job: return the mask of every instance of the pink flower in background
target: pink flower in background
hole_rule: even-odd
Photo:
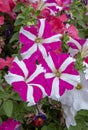
[[[23,99],[21,100],[28,102],[29,107],[30,106],[35,104],[38,103],[39,100],[46,96],[46,93],[44,88],[46,85],[46,83],[44,77],[44,73],[45,71],[41,65],[36,65],[33,59],[30,58],[30,60],[23,60],[19,61],[16,57],[15,60],[14,59],[13,64],[9,71],[9,73],[5,76],[5,80],[11,85],[13,86],[15,91],[19,93],[21,98]]]
[[[64,12],[63,14],[59,16],[59,18],[62,22],[66,22],[67,20],[67,16]]]
[[[0,0],[0,11],[3,12],[9,12],[10,11],[9,0],[4,0],[6,1]]]
[[[4,68],[6,64],[5,65],[5,60],[2,58],[0,58],[0,70],[3,69],[4,69]]]
[[[61,44],[60,39],[62,35],[60,34],[56,34],[56,32],[52,30],[52,26],[45,20],[47,19],[40,19],[38,22],[38,26],[35,26],[33,25],[29,27],[26,26],[21,28],[20,32],[19,37],[20,42],[23,44],[21,51],[21,55],[23,59],[28,58],[30,58],[33,54],[34,53],[38,51],[40,51],[43,56],[47,56],[47,54],[50,50],[54,50],[60,46]]]
[[[56,33],[63,34],[65,31],[65,26],[63,22],[61,21],[63,20],[55,16],[52,16],[48,18],[49,23],[52,25],[52,30],[56,32]],[[65,20],[65,19],[64,18],[64,20]]]
[[[0,58],[0,69],[4,69],[4,67],[7,67],[5,66],[10,67],[11,67],[13,59],[15,58],[13,57],[9,58],[11,57],[6,57],[6,59]]]
[[[78,34],[78,29],[73,25],[69,25],[67,24],[66,32],[67,32],[69,36],[75,39],[80,39],[79,35]]]
[[[10,118],[8,118],[7,121],[3,121],[1,125],[0,123],[0,130],[15,130],[20,126],[20,122],[17,121]]]
[[[74,88],[80,80],[79,74],[78,74],[77,70],[74,69],[74,59],[67,54],[63,54],[55,55],[54,53],[50,53],[52,54],[49,54],[49,56],[44,58],[44,60],[41,61],[42,64],[46,70],[45,76],[47,84],[48,84],[46,88],[46,92],[50,98],[57,100],[59,100],[59,97],[63,95],[65,91],[66,90],[70,90]],[[45,63],[44,61],[45,60]]]
[[[0,16],[0,26],[4,24],[4,16]]]
[[[8,57],[7,55],[5,62],[6,66],[8,66],[10,68],[14,59],[14,57]]]
[[[8,13],[12,18],[15,18],[15,14],[13,10],[15,6],[15,4],[14,0],[7,0],[3,1],[5,0],[0,0],[0,11],[4,13]]]

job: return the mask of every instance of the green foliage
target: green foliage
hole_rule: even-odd
[[[35,13],[35,11],[32,7],[28,6],[25,7],[23,4],[22,6],[20,2],[19,5],[16,6],[15,11],[21,10],[20,11],[22,12],[20,13],[19,13],[14,24],[15,26],[19,26],[26,25],[36,24],[37,20],[37,17],[39,13],[39,11],[36,11]],[[20,5],[21,5],[21,6],[20,7]]]
[[[79,52],[76,57],[76,60],[75,67],[77,70],[82,72],[83,71],[85,66],[83,64],[83,58],[81,57],[81,53]]]
[[[2,106],[3,108],[3,109],[8,117],[11,117],[13,109],[13,102],[10,100],[8,100],[4,102]]]
[[[87,24],[88,20],[88,15],[86,15],[87,9],[85,6],[86,5],[82,5],[84,4],[79,1],[81,0],[73,0],[73,2],[70,8],[70,13],[72,16],[72,20],[71,18],[70,23],[74,24],[77,28],[79,32],[79,36],[82,38],[87,38],[88,37],[88,33],[86,32],[88,32],[88,28]]]

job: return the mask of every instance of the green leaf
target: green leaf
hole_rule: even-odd
[[[57,130],[55,123],[50,123],[48,126],[47,130]]]
[[[16,19],[23,19],[24,21],[25,17],[22,15],[24,14],[19,14]]]
[[[15,32],[10,40],[10,44],[11,43],[16,40],[18,40],[18,38],[19,32],[16,32],[16,34]]]
[[[86,25],[85,24],[82,20],[79,20],[78,23],[79,25],[86,29]]]
[[[20,11],[21,7],[25,5],[21,2],[20,2],[17,4],[16,5],[14,9],[15,13],[16,12]]]
[[[17,19],[14,24],[14,26],[21,25],[23,25],[23,20],[21,19]]]
[[[18,93],[14,93],[14,95],[10,98],[17,101],[21,101],[21,99]]]
[[[3,103],[3,108],[5,112],[8,117],[11,117],[13,109],[13,102],[11,100],[7,100],[7,101]]]
[[[0,85],[0,91],[4,91],[3,87]]]
[[[47,127],[48,126],[44,126],[40,129],[43,130],[48,130]]]
[[[2,122],[2,118],[0,116],[0,125]]]
[[[11,95],[7,93],[3,91],[4,92],[0,91],[0,99],[6,99]]]

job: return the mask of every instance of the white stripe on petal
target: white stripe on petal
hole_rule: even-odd
[[[50,96],[52,99],[58,100],[60,96],[59,93],[59,79],[58,78],[54,78],[52,85],[52,88]]]
[[[49,56],[48,56],[44,58],[47,64],[52,71],[55,71],[56,69],[53,61],[51,55],[50,57],[50,53]]]
[[[72,43],[73,43],[77,46],[80,51],[81,51],[81,45],[78,43],[80,42],[78,42],[74,39],[70,37],[70,39],[67,43],[71,42]]]
[[[28,85],[27,96],[28,106],[31,106],[36,104],[34,100],[33,93],[33,87],[30,85]]]
[[[55,77],[55,74],[53,73],[45,73],[45,77],[46,79]]]
[[[80,84],[80,76],[76,75],[78,76],[75,75],[67,74],[64,73],[63,75],[62,73],[60,78],[65,81],[74,86],[76,86],[79,82]]]
[[[47,55],[47,53],[44,47],[42,46],[44,45],[38,44],[39,49],[43,56],[44,57],[48,56]]]
[[[45,43],[49,43],[56,42],[60,41],[60,39],[62,35],[63,34],[57,34],[55,35],[45,39],[44,40],[43,42]]]
[[[26,58],[27,59],[31,57],[33,53],[35,53],[37,50],[37,44],[34,44],[33,46],[28,49],[28,50],[23,53],[21,53],[22,58],[25,59]]]
[[[45,3],[46,7],[50,7],[55,6],[55,8],[57,4],[55,3],[46,3],[46,5]]]
[[[51,15],[55,15],[55,11],[54,11],[51,9],[47,7],[47,9],[49,9]]]
[[[78,49],[74,49],[70,47],[68,51],[68,54],[69,52],[72,57],[73,57],[80,51]]]
[[[38,65],[37,66],[37,67],[35,71],[26,81],[27,83],[33,80],[37,77],[39,77],[37,76],[43,72],[45,72],[44,68],[40,65],[42,64]]]
[[[13,74],[9,72],[9,74],[7,75],[5,75],[5,79],[10,85],[14,82],[24,81],[24,77],[14,74]]]
[[[87,38],[83,46],[84,47],[88,47],[88,40]]]
[[[69,65],[75,60],[71,57],[68,57],[62,64],[59,69],[61,73],[62,72],[69,66],[67,65]]]
[[[40,25],[38,37],[42,37],[44,32],[45,26],[45,19],[40,19]]]
[[[26,79],[28,75],[28,71],[26,66],[23,61],[19,61],[17,57],[14,59],[14,63],[15,61],[19,67],[23,72],[25,76]]]
[[[58,8],[60,12],[63,8],[57,5],[56,8],[57,10]]]
[[[31,83],[30,85],[32,86],[36,86],[37,87],[42,91],[43,97],[45,97],[47,95],[43,86],[39,84],[35,84]]]
[[[36,36],[30,32],[26,30],[23,29],[25,28],[21,28],[20,33],[21,33],[29,39],[33,41],[36,39]]]

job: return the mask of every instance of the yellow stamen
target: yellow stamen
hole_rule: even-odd
[[[61,71],[60,73],[57,69],[54,73],[55,73],[56,77],[61,77]]]
[[[43,39],[41,38],[36,38],[35,41],[37,43],[42,43]]]
[[[82,89],[82,85],[80,84],[79,83],[76,87],[76,89],[81,90]]]

